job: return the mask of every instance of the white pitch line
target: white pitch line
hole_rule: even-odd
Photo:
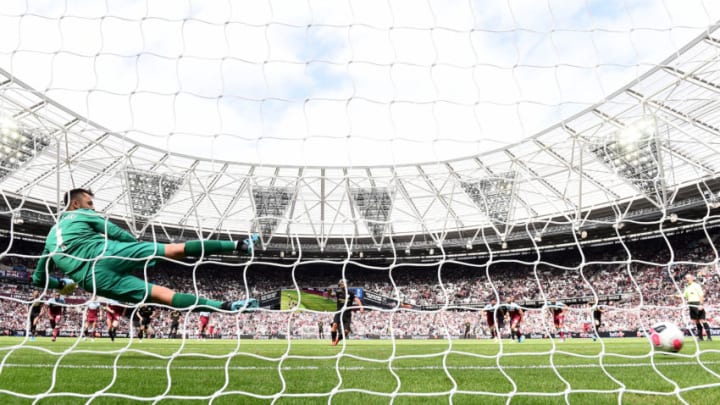
[[[61,364],[56,368],[71,369],[118,369],[141,370],[165,370],[169,367],[157,366],[143,366],[121,365],[116,366],[104,365],[69,365]],[[170,369],[175,370],[276,370],[279,367],[261,366],[230,366],[226,367],[218,366],[171,366]],[[502,366],[503,370],[514,369],[569,369],[600,368],[600,364],[569,364],[565,365],[514,365]],[[452,370],[497,370],[498,366],[450,366],[446,367],[436,366],[421,366],[419,367],[391,367],[394,370],[441,370],[445,369]],[[0,367],[0,371],[4,368],[55,368],[55,364],[26,364],[8,363]],[[651,364],[635,363],[605,363],[605,368],[622,367],[632,368],[637,367],[651,367]],[[339,370],[353,371],[374,370],[386,370],[390,367],[379,367],[352,366],[348,367],[338,367]],[[677,366],[698,365],[698,362],[687,361],[677,362],[655,362],[655,366]],[[292,367],[282,367],[282,371],[307,370],[319,370],[325,368],[317,366],[294,366]],[[720,361],[705,361],[703,365],[720,364]]]

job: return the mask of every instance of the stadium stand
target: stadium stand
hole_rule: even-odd
[[[512,297],[526,308],[525,331],[533,336],[545,336],[550,330],[551,321],[542,306],[545,300],[560,299],[570,304],[566,320],[567,330],[580,332],[587,319],[586,303],[592,300],[594,291],[608,308],[604,316],[604,329],[608,331],[638,331],[642,323],[660,319],[681,319],[682,311],[673,307],[682,277],[688,273],[699,274],[707,292],[708,315],[711,320],[717,316],[720,289],[716,288],[719,281],[712,262],[713,248],[704,233],[677,234],[669,239],[675,253],[672,263],[669,249],[662,249],[662,239],[651,239],[628,244],[634,260],[626,263],[623,245],[589,246],[583,252],[586,261],[568,251],[543,254],[544,261],[535,263],[531,257],[500,258],[493,262],[448,262],[442,267],[397,266],[390,271],[368,271],[358,266],[348,266],[345,273],[352,285],[405,308],[394,314],[380,310],[357,313],[353,326],[357,337],[386,337],[393,333],[397,337],[427,337],[462,336],[466,322],[471,322],[473,337],[489,337],[481,308],[497,293],[501,303]],[[221,300],[231,297],[247,297],[242,272],[247,276],[249,297],[259,298],[264,294],[285,289],[295,289],[293,274],[298,288],[323,288],[337,282],[343,263],[299,265],[294,272],[287,268],[255,264],[245,269],[204,262],[196,267],[160,261],[159,266],[148,271],[150,281],[172,286]],[[257,338],[287,337],[316,338],[318,322],[330,323],[333,314],[308,311],[280,310],[276,308],[241,314],[238,323],[233,315],[215,314],[211,322],[215,337],[234,337],[238,335]],[[27,304],[33,290],[28,282],[35,260],[23,257],[37,254],[41,245],[29,242],[16,242],[0,264],[4,284],[0,288],[1,328],[7,335],[24,333],[27,316]],[[62,336],[76,336],[81,332],[83,302],[89,298],[88,293],[78,290],[66,300],[70,304],[63,327]],[[153,325],[157,337],[167,337],[169,328],[168,310],[163,309],[154,316]],[[197,313],[189,313],[181,323],[181,331],[189,337],[196,337]],[[43,318],[39,331],[49,330],[49,322]],[[538,280],[531,269],[537,264]],[[130,323],[126,321],[124,327],[127,332]],[[382,309],[367,303],[368,308]]]

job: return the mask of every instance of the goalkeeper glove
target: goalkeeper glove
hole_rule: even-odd
[[[68,295],[72,294],[77,287],[77,285],[74,280],[68,278],[58,279],[59,285],[57,289],[62,295]]]
[[[241,311],[251,311],[260,306],[257,300],[253,298],[249,298],[248,300],[240,300],[233,302],[229,302],[223,303],[222,309],[229,310],[234,312]]]
[[[241,244],[238,245],[238,251],[244,253],[246,252],[249,256],[260,241],[260,237],[259,234],[255,233],[248,239],[243,240]],[[239,248],[242,247],[242,250]]]

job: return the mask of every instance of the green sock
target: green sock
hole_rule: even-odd
[[[186,256],[190,256],[197,257],[204,253],[206,256],[217,253],[226,252],[233,252],[236,247],[236,243],[233,241],[205,240],[192,240],[185,242],[184,251]]]
[[[193,305],[204,306],[208,306],[214,309],[220,309],[223,302],[200,297],[196,297],[195,295],[182,293],[175,293],[172,298],[171,306],[178,309],[184,309],[188,308]],[[207,310],[207,308],[196,308],[192,311],[198,312]]]

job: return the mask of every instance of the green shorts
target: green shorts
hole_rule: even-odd
[[[84,270],[85,275],[81,281],[77,280],[80,287],[89,292],[95,291],[98,296],[115,299],[122,302],[135,303],[143,301],[150,301],[151,283],[130,274],[134,270],[142,269],[146,266],[151,267],[155,265],[155,257],[165,255],[165,246],[151,242],[126,242],[108,241],[105,253],[96,260],[86,262]]]

